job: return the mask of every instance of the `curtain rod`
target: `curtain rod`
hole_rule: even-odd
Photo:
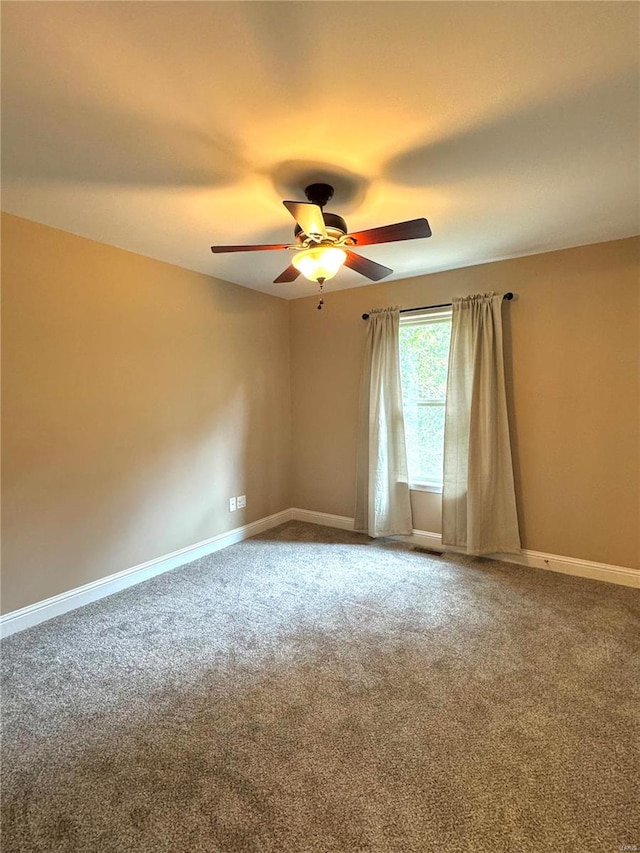
[[[443,303],[441,304],[431,305],[405,309],[401,309],[399,313],[405,313],[422,310],[436,309],[437,308],[451,307],[453,303]],[[511,301],[515,295],[512,292],[503,293],[503,300]],[[362,315],[362,319],[366,321],[369,318],[370,314],[366,313]]]

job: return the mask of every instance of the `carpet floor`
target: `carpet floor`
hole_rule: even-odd
[[[3,713],[2,852],[277,853],[600,853],[640,849],[639,765],[640,595],[632,589],[464,556],[430,556],[395,543],[375,543],[357,534],[293,522],[7,639],[2,645]]]

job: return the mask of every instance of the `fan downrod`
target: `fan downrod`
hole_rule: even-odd
[[[305,196],[310,202],[317,205],[322,208],[330,201],[334,194],[334,189],[331,185],[324,183],[314,183],[309,185],[305,189]]]

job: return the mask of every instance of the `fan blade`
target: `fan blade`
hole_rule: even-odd
[[[304,202],[284,201],[283,203],[288,211],[300,226],[305,235],[309,237],[318,237],[324,239],[328,238],[321,208],[317,205],[309,202]]]
[[[344,265],[350,268],[373,281],[378,281],[392,273],[392,269],[347,250],[347,257]]]
[[[291,282],[295,280],[300,274],[300,273],[293,265],[289,265],[274,281],[274,283],[282,283]]]
[[[412,220],[357,232],[347,235],[356,240],[357,246],[363,246],[388,242],[430,237],[432,233],[426,217]]]
[[[244,252],[251,251],[280,250],[292,248],[289,244],[268,244],[266,245],[249,245],[227,246],[212,246],[210,250],[214,253]]]

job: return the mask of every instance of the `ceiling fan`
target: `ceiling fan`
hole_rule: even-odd
[[[293,282],[301,273],[308,279],[319,283],[320,287],[337,273],[343,264],[373,281],[378,281],[392,273],[392,269],[353,252],[352,248],[390,242],[430,237],[432,232],[426,217],[352,233],[349,233],[345,220],[336,214],[323,212],[323,208],[333,196],[334,190],[331,185],[324,183],[313,183],[306,187],[305,192],[308,202],[284,201],[283,204],[297,223],[294,232],[296,244],[239,245],[210,247],[213,253],[295,249],[297,253],[292,259],[292,263],[275,279],[274,283]]]

